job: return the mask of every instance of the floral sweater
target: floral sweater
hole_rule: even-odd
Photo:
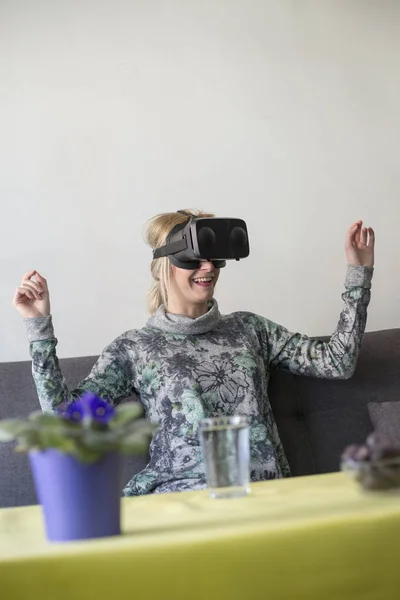
[[[297,333],[290,333],[287,329],[253,313],[243,312],[221,315],[214,299],[207,314],[196,319],[169,313],[161,306],[142,329],[125,332],[104,350],[88,376],[75,390],[69,390],[59,367],[51,316],[25,319],[33,362],[33,375],[42,409],[51,412],[63,401],[72,401],[86,389],[116,404],[126,397],[136,396],[144,408],[146,416],[158,425],[151,442],[149,464],[126,484],[124,495],[132,495],[198,489],[205,486],[205,476],[197,430],[199,420],[204,417],[224,415],[246,415],[250,421],[251,461],[251,480],[256,481],[291,475],[268,399],[268,384],[270,369],[283,369],[296,374],[328,378],[349,378],[354,372],[366,322],[372,274],[372,268],[349,266],[345,282],[344,305],[337,328],[329,342],[314,340]]]

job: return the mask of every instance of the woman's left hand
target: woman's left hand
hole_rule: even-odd
[[[363,223],[360,219],[351,226],[346,235],[345,249],[348,264],[359,266],[373,267],[374,263],[375,234],[373,229],[363,227]]]

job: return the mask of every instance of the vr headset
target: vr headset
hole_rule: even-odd
[[[199,268],[201,260],[211,261],[216,268],[222,268],[226,266],[226,260],[239,260],[249,255],[249,243],[246,222],[240,219],[228,218],[195,217],[183,211],[177,211],[191,218],[188,222],[175,226],[168,236],[166,245],[153,250],[153,259],[167,256],[172,264],[180,268],[194,270]]]

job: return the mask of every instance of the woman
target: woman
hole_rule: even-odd
[[[374,231],[362,227],[362,220],[352,225],[346,236],[347,273],[345,282],[344,305],[336,331],[328,343],[312,340],[303,335],[293,333],[261,316],[246,312],[237,312],[221,317],[213,295],[221,271],[210,261],[200,261],[197,269],[178,268],[166,257],[154,259],[151,266],[153,284],[149,294],[151,316],[143,329],[129,331],[121,335],[104,350],[88,377],[75,390],[69,391],[60,369],[55,351],[57,342],[53,330],[47,281],[36,271],[27,272],[14,296],[14,306],[25,319],[33,362],[33,374],[42,409],[52,411],[64,400],[71,401],[85,391],[91,391],[115,404],[129,396],[136,395],[150,420],[159,424],[151,443],[149,464],[126,485],[123,493],[130,495],[199,489],[205,486],[205,477],[197,434],[198,421],[205,416],[241,414],[248,416],[251,423],[251,481],[287,476],[290,472],[267,396],[270,368],[284,369],[297,374],[329,378],[349,378],[353,374],[366,322],[374,260]],[[164,246],[172,229],[189,221],[188,211],[159,215],[149,222],[147,241],[153,249]],[[195,216],[212,216],[201,213]]]

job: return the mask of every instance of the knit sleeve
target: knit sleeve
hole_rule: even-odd
[[[355,369],[367,319],[367,309],[370,299],[370,291],[373,269],[349,265],[346,276],[345,285],[345,291],[342,296],[344,303],[336,329],[329,341],[314,340],[302,334],[290,332],[285,328],[262,317],[256,317],[258,329],[261,333],[262,349],[266,366],[289,371],[296,374],[325,378],[347,379],[353,375]]]
[[[30,346],[30,352],[32,359],[32,372],[41,407],[45,412],[52,412],[64,402],[71,402],[78,397],[85,391],[91,391],[111,403],[116,404],[126,397],[134,395],[132,380],[127,369],[125,353],[121,341],[117,339],[106,347],[92,369],[89,375],[73,389],[69,388],[60,367],[56,352],[57,340],[54,334],[51,316],[25,320]]]

